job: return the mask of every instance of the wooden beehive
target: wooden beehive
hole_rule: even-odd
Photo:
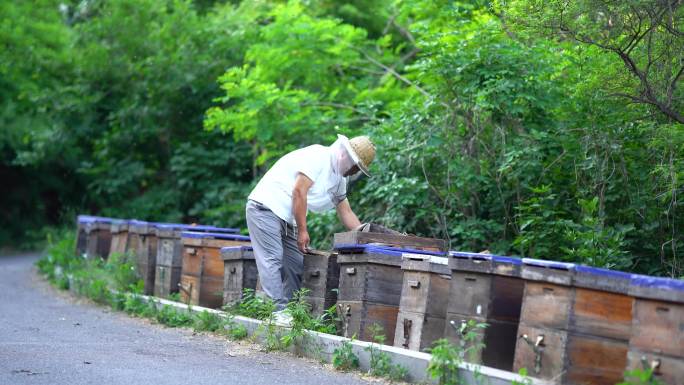
[[[171,294],[178,293],[181,274],[182,264],[182,253],[181,232],[185,231],[206,232],[236,234],[240,230],[232,228],[221,228],[212,226],[198,225],[189,225],[169,223],[155,223],[154,226],[156,230],[157,241],[156,260],[156,267],[154,289],[154,296],[167,297]]]
[[[404,235],[381,233],[369,232],[352,231],[334,234],[334,248],[368,244],[378,246],[382,246],[439,252],[446,252],[447,248],[446,241],[441,239],[427,238],[408,235]]]
[[[179,285],[181,297],[185,301],[191,304],[213,308],[218,308],[222,306],[223,302],[224,274],[224,262],[221,258],[220,251],[221,247],[236,246],[250,246],[250,238],[246,236],[225,233],[181,232],[181,242],[183,246],[182,259],[181,281]]]
[[[322,314],[328,309],[336,304],[337,300],[337,291],[339,283],[339,275],[340,271],[337,259],[337,253],[333,252],[313,251],[304,255],[303,268],[302,287],[308,289],[307,301],[312,307],[311,311],[313,315],[318,316]]]
[[[371,325],[377,324],[382,328],[385,338],[385,344],[394,345],[394,336],[400,302],[403,277],[401,270],[402,257],[403,253],[421,253],[417,250],[404,249],[366,245],[339,245],[335,247],[339,253],[337,259],[340,266],[340,276],[337,309],[343,325],[343,332],[346,337],[356,336],[359,340],[372,341]]]
[[[129,221],[125,220],[114,220],[111,225],[111,234],[110,255],[114,254],[118,254],[122,255],[126,253],[127,247],[129,240]]]
[[[394,346],[420,351],[430,347],[434,341],[443,337],[451,276],[447,257],[410,253],[404,253],[401,267],[403,274],[403,279],[399,311],[395,331]]]
[[[524,283],[520,276],[522,263],[520,259],[478,253],[458,252],[450,252],[449,264],[451,278],[444,334],[445,338],[464,348],[478,344],[485,344],[483,349],[471,349],[466,359],[488,366],[510,371],[512,367],[523,295]],[[488,324],[485,329],[477,328],[473,330],[479,337],[474,341],[466,341],[463,337],[462,325],[470,322]]]
[[[565,384],[575,385],[614,384],[621,381],[627,364],[628,343],[631,333],[633,298],[625,293],[632,275],[626,273],[556,262],[523,259],[523,275],[525,282],[525,291],[516,348],[514,371],[526,366],[533,376],[545,379],[556,379]]]
[[[81,256],[85,254],[87,250],[87,239],[88,235],[86,231],[86,227],[88,223],[94,221],[95,217],[84,215],[78,215],[77,220],[77,227],[76,250],[76,255]]]
[[[154,289],[156,268],[156,263],[157,241],[156,230],[153,223],[149,222],[134,220],[129,221],[129,241],[127,247],[127,252],[132,256],[138,277],[144,282],[144,294],[151,295],[154,293]]]
[[[241,299],[244,289],[256,289],[258,274],[257,268],[254,257],[252,246],[229,246],[221,248],[220,252],[221,258],[224,263],[224,276],[223,299],[223,304],[226,305],[234,304]]]
[[[86,235],[86,240],[85,253],[88,258],[98,258],[107,259],[110,250],[111,240],[111,230],[112,218],[95,217],[90,221],[85,222],[84,227]]]
[[[634,275],[629,290],[629,295],[635,298],[631,338],[630,337],[627,368],[632,369],[647,367],[651,367],[656,378],[666,384],[680,384],[684,377],[684,281],[672,279]]]

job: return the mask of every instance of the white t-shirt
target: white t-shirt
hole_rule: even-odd
[[[307,147],[290,152],[277,161],[261,179],[247,198],[263,204],[276,214],[280,218],[292,224],[296,224],[294,218],[292,210],[292,194],[298,172],[305,175],[314,182],[307,194],[307,209],[314,212],[323,212],[334,208],[346,198],[346,180],[344,176],[336,173],[333,167],[333,154],[330,147],[319,145],[312,145]]]

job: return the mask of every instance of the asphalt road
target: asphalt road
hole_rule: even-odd
[[[368,384],[356,374],[338,373],[316,363],[297,358],[285,353],[261,353],[257,346],[247,343],[235,343],[217,336],[193,333],[190,329],[168,328],[101,307],[52,288],[35,271],[36,255],[0,256],[0,384],[96,384],[100,385],[169,384],[189,385],[200,384],[327,384]]]

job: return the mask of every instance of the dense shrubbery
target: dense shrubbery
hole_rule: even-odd
[[[682,258],[684,213],[679,197],[684,186],[684,127],[678,119],[684,102],[681,80],[683,34],[678,29],[684,15],[684,5],[656,13],[667,17],[613,18],[625,14],[647,15],[657,2],[616,5],[588,2],[574,4],[567,11],[579,16],[566,26],[554,6],[533,8],[528,0],[506,2],[401,0],[356,1],[340,7],[337,2],[267,1],[233,2],[174,0],[57,1],[45,0],[30,3],[4,2],[0,9],[5,18],[0,33],[5,48],[0,54],[0,123],[0,175],[8,186],[0,197],[0,244],[25,239],[28,230],[72,221],[76,211],[163,221],[195,221],[243,227],[243,203],[252,184],[280,154],[303,145],[332,142],[335,134],[369,133],[379,146],[374,178],[353,184],[350,202],[361,217],[418,234],[448,238],[452,248],[567,260],[614,268],[679,277],[684,274]],[[323,247],[338,227],[334,214],[311,218],[312,236]],[[635,21],[644,22],[644,36],[631,41]]]

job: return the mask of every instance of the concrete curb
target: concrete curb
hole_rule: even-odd
[[[345,342],[350,342],[354,353],[359,357],[361,371],[368,371],[370,364],[370,352],[364,350],[372,344],[364,341],[351,340],[344,337],[311,331],[305,331],[306,337],[303,346],[291,346],[290,351],[299,355],[329,363],[332,361],[333,352]],[[529,377],[523,378],[515,373],[479,365],[465,363],[460,366],[460,373],[465,384],[508,385],[516,384],[535,385],[550,385],[554,383]],[[400,365],[408,369],[408,381],[415,383],[428,383],[434,384],[438,382],[427,375],[427,368],[431,358],[431,354],[385,345],[373,344],[378,350],[386,353],[390,356],[392,363]],[[160,298],[143,295],[136,295],[146,302],[154,302],[158,308],[169,306],[179,310],[194,313],[208,312],[226,318],[231,316],[223,311],[197,306],[189,306],[185,304]],[[250,337],[259,342],[263,342],[265,338],[261,330],[265,322],[258,320],[240,316],[234,316],[233,320],[246,328]],[[281,335],[285,328],[276,325],[276,333]]]

